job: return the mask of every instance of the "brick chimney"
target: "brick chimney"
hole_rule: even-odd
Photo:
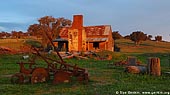
[[[73,18],[72,28],[77,29],[82,29],[83,27],[83,15],[74,15]]]
[[[84,51],[86,48],[86,41],[85,37],[86,37],[85,31],[83,25],[83,15],[74,15],[73,18],[73,22],[71,28],[70,27],[68,34],[69,32],[68,36],[69,42],[69,51],[73,51],[71,50],[76,51]]]

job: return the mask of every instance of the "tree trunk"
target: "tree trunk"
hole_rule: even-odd
[[[135,46],[139,46],[140,44],[139,40],[138,42],[137,40],[135,43]]]

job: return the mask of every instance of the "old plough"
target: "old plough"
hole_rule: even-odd
[[[89,79],[87,70],[83,68],[81,68],[76,65],[71,65],[63,61],[63,60],[56,48],[52,41],[52,39],[46,34],[48,38],[51,43],[51,44],[54,48],[54,51],[59,58],[59,60],[46,56],[40,52],[41,51],[34,47],[32,47],[33,52],[34,50],[33,54],[42,59],[47,63],[47,67],[34,67],[33,69],[33,65],[36,64],[35,59],[31,60],[31,61],[26,63],[24,62],[20,62],[16,63],[19,64],[20,68],[20,72],[15,74],[11,77],[11,82],[14,83],[23,83],[28,82],[32,83],[32,84],[41,82],[45,82],[51,79],[52,79],[52,83],[55,84],[66,82],[71,82],[73,79],[78,81],[80,82],[87,83]],[[27,69],[25,68],[25,64],[29,64],[29,68]]]
[[[61,61],[56,60],[56,59],[45,56],[39,52],[39,50],[35,48],[32,49],[36,52],[34,52],[34,56],[35,54],[37,58],[38,57],[42,59],[47,63],[47,67],[46,68],[42,67],[34,67],[33,69],[33,65],[36,64],[35,61],[35,59],[29,62],[20,62],[16,63],[19,64],[20,68],[20,72],[15,74],[11,77],[11,82],[14,83],[21,83],[31,82],[32,84],[40,82],[45,82],[52,78],[52,83],[55,84],[66,82],[68,82],[72,81],[73,78],[80,82],[84,82],[87,83],[89,79],[88,77],[88,73],[86,69],[78,67],[77,65],[71,65],[63,61],[60,55],[58,55],[61,59]],[[28,69],[25,68],[24,64],[29,64],[29,65]],[[59,54],[58,51],[57,54]]]

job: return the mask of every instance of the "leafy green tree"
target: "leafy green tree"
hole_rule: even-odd
[[[134,41],[136,46],[140,45],[141,42],[146,40],[147,39],[147,35],[145,34],[141,31],[135,31],[137,32],[132,32],[134,33],[130,34],[130,38],[133,42]]]
[[[130,39],[130,35],[127,35],[122,38],[129,39]]]
[[[113,31],[112,34],[112,36],[114,40],[123,38],[119,33],[119,31]]]
[[[152,35],[148,35],[147,38],[147,40],[151,40],[151,39],[153,36]]]
[[[49,37],[52,40],[54,40],[59,34],[60,29],[63,27],[70,26],[71,24],[71,20],[70,20],[63,18],[55,18],[51,16],[46,16],[41,18],[37,21],[39,22],[38,24],[34,24],[29,26],[28,31],[29,34],[34,36],[38,36],[42,38],[43,46],[46,47],[50,44]]]
[[[158,41],[162,41],[162,36],[155,36],[155,40]]]
[[[42,33],[40,31],[40,25],[38,24],[32,24],[34,25],[30,25],[27,31],[29,32],[27,33],[31,36],[38,36],[36,37],[42,36]]]
[[[0,31],[0,38],[8,38],[12,35],[10,33],[2,31],[1,33]]]
[[[114,31],[112,32],[112,36],[114,40],[115,41],[116,39],[120,39],[123,38],[122,35],[119,34],[119,31]],[[115,42],[114,42],[115,43],[114,46],[114,51],[115,51],[119,52],[120,50],[121,49],[117,46]]]

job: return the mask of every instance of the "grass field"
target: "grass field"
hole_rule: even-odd
[[[144,41],[139,45],[141,46],[135,46],[133,41],[126,39],[118,39],[120,40],[116,40],[115,43],[117,46],[121,48],[121,52],[126,53],[124,52],[131,53],[166,53],[170,52],[170,42],[164,42],[148,41]]]
[[[115,95],[116,93],[123,94],[129,94],[133,94],[135,93],[140,95],[145,92],[147,92],[142,95],[146,95],[146,93],[151,93],[154,95],[157,95],[153,93],[157,91],[164,93],[165,94],[170,94],[169,82],[170,84],[170,75],[167,75],[163,73],[169,71],[170,71],[169,62],[170,57],[168,51],[169,53],[169,48],[170,44],[168,43],[160,42],[159,45],[156,45],[156,42],[144,42],[138,47],[134,47],[133,42],[132,42],[128,40],[117,40],[116,42],[119,47],[121,47],[121,52],[117,52],[113,53],[113,60],[109,61],[100,61],[92,59],[86,60],[67,59],[66,62],[70,64],[78,64],[78,66],[82,67],[87,69],[90,75],[90,80],[88,84],[86,85],[78,83],[79,82],[65,83],[56,85],[52,85],[51,81],[46,82],[48,83],[30,84],[21,84],[23,85],[15,84],[11,84],[10,79],[8,75],[14,74],[19,71],[19,66],[15,62],[22,61],[21,56],[22,55],[0,55],[0,95]],[[148,63],[147,62],[147,58],[150,57],[159,57],[161,61],[161,64],[162,74],[160,77],[152,76],[145,74],[133,74],[125,73],[124,70],[125,67],[119,66],[108,67],[107,63],[113,63],[117,61],[124,60],[126,60],[127,56],[135,56],[144,64]],[[155,51],[153,50],[148,50],[146,49],[151,48],[155,47]],[[43,63],[39,63],[40,65]],[[138,49],[141,48],[143,49]]]
[[[19,50],[20,48],[20,46],[22,46],[25,39],[0,39],[0,46],[3,46],[14,49],[15,50]]]

